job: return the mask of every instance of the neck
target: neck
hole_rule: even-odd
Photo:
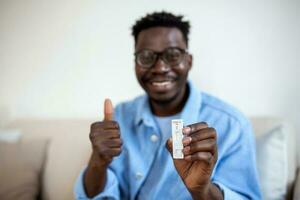
[[[187,84],[186,85],[182,90],[184,91],[182,91],[172,99],[168,101],[164,102],[152,100],[150,100],[150,103],[153,113],[158,116],[167,116],[174,115],[182,111],[183,108],[188,98],[189,94],[189,88]]]

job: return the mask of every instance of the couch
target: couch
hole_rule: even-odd
[[[74,199],[73,192],[73,187],[77,176],[87,163],[91,152],[91,147],[88,136],[90,124],[97,119],[58,119],[54,120],[46,119],[21,119],[10,122],[4,125],[0,130],[10,132],[19,133],[20,136],[14,142],[0,142],[0,174],[0,199],[30,199],[35,198],[39,199],[62,200]],[[299,167],[295,132],[290,124],[278,119],[266,117],[255,117],[251,119],[256,137],[257,147],[257,155],[259,176],[264,199],[277,199],[300,200],[300,179],[298,171]],[[19,198],[18,196],[34,193],[30,196]],[[18,161],[12,161],[17,158]]]

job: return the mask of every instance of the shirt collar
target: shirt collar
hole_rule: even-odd
[[[148,126],[154,126],[154,124],[153,115],[150,106],[149,99],[148,95],[143,95],[137,105],[137,111],[135,119],[135,124],[136,126],[141,124],[142,123],[143,123]]]
[[[201,93],[195,86],[191,81],[188,81],[188,85],[190,90],[189,96],[185,105],[181,113],[181,117],[183,120],[185,125],[188,125],[193,124],[198,122],[198,118],[200,111],[202,102]]]
[[[201,106],[201,94],[194,85],[191,81],[188,81],[188,86],[190,90],[189,96],[181,113],[180,117],[184,120],[184,124],[189,125],[197,122],[198,117]],[[153,114],[150,107],[149,99],[148,95],[143,95],[138,103],[137,108],[137,113],[135,119],[135,125],[139,125],[143,122],[145,125],[150,126],[155,126],[155,122],[153,116]]]

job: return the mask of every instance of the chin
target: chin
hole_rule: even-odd
[[[149,97],[151,101],[156,101],[154,102],[164,104],[172,102],[176,97],[176,95],[172,94],[149,94],[148,92]]]

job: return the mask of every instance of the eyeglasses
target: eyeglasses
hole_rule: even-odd
[[[172,67],[173,67],[181,63],[182,62],[184,57],[187,52],[187,50],[176,47],[169,47],[171,48],[166,48],[164,51],[160,52],[156,52],[151,50],[145,49],[139,51],[134,54],[135,56],[135,62],[139,65],[144,68],[150,68],[157,62],[158,58],[161,58],[164,62],[166,64]]]

